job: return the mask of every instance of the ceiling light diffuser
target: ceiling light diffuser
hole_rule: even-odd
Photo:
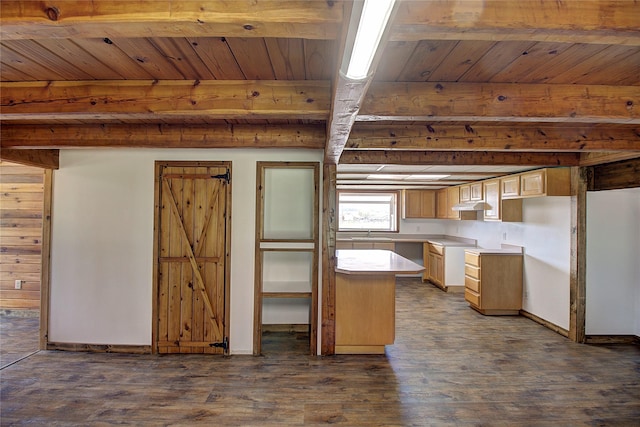
[[[346,77],[353,80],[360,80],[364,79],[368,76],[370,67],[384,31],[393,7],[395,0],[365,0],[348,67]]]
[[[408,180],[422,180],[433,181],[442,179],[450,176],[451,175],[441,174],[421,174],[417,175],[410,175],[405,178]]]

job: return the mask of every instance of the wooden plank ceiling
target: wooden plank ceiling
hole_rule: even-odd
[[[370,79],[355,84],[339,76],[350,23],[358,12],[350,1],[317,0],[301,1],[265,0],[206,1],[2,1],[0,25],[1,149],[15,157],[22,152],[44,149],[36,159],[55,155],[55,149],[86,147],[275,147],[324,149],[327,163],[376,165],[400,164],[425,166],[452,165],[516,165],[520,167],[591,164],[640,156],[640,3],[629,0],[552,1],[548,0],[486,0],[398,1]]]

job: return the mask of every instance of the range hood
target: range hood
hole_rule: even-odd
[[[485,210],[487,205],[484,201],[474,201],[470,202],[467,202],[459,203],[453,206],[451,210],[458,211],[483,211]]]

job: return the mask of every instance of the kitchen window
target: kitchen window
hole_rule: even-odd
[[[340,191],[338,194],[338,231],[389,231],[394,232],[398,230],[398,192],[393,191],[385,192],[354,192]]]

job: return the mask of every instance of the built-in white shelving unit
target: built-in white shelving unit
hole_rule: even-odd
[[[319,193],[319,164],[311,162],[258,162],[257,167],[256,255],[254,330],[254,354],[261,354],[262,332],[264,324],[309,325],[310,353],[316,354],[319,232],[318,225]]]

